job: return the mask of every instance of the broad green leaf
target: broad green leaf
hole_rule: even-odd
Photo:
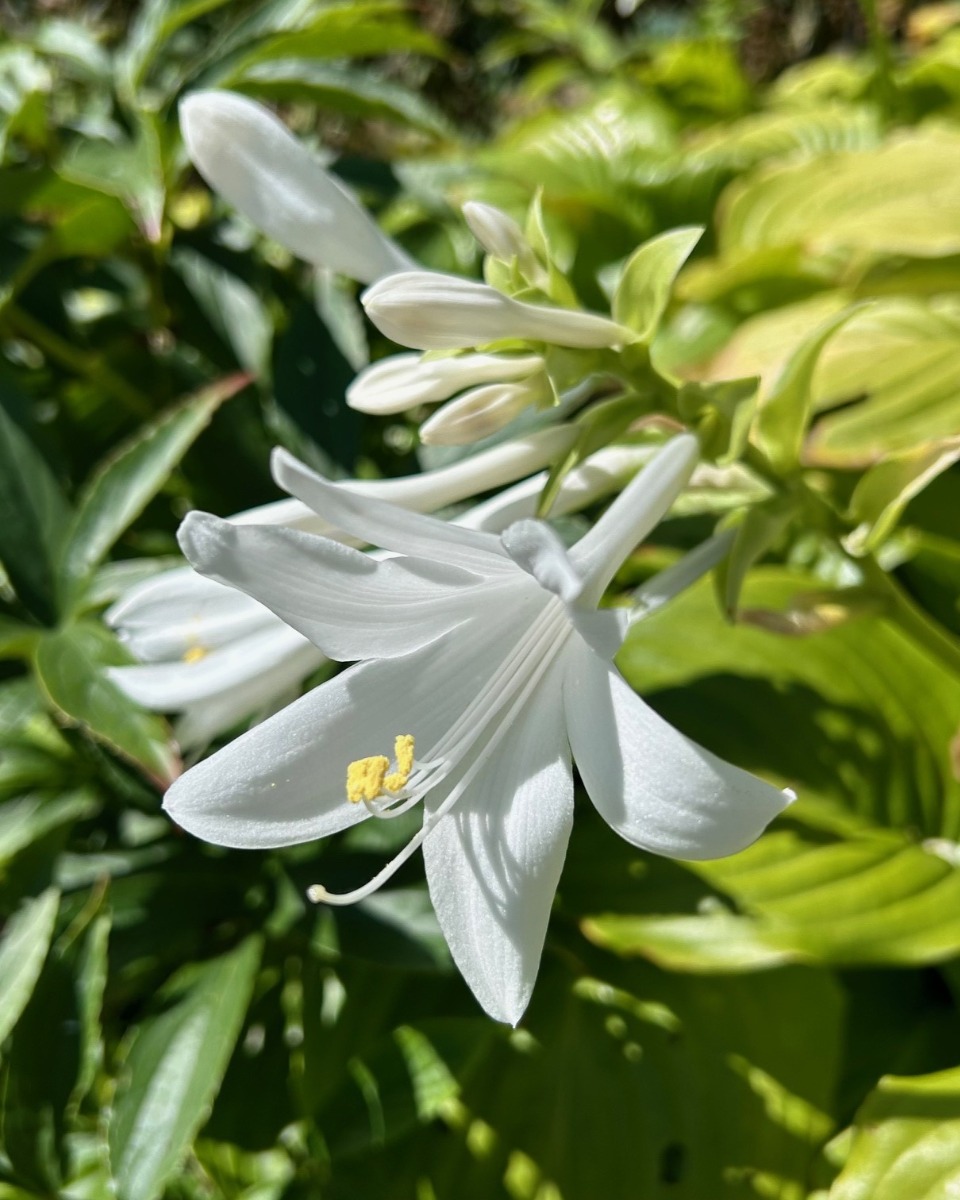
[[[59,826],[85,818],[97,811],[98,806],[92,795],[78,790],[57,796],[46,794],[21,795],[0,804],[0,873],[15,855]]]
[[[842,1172],[830,1190],[828,1200],[940,1200],[948,1200],[960,1187],[960,1157],[956,1151],[960,1140],[960,1067],[930,1075],[907,1077],[885,1076],[857,1113],[850,1153]]]
[[[18,911],[7,921],[0,939],[0,976],[3,980],[3,986],[0,990],[0,1046],[6,1040],[28,1002],[38,978],[51,940],[59,904],[59,891],[51,888],[36,897],[24,901]]]
[[[177,763],[166,722],[135,705],[108,677],[108,667],[129,663],[129,658],[109,632],[95,621],[81,620],[43,638],[36,649],[35,663],[39,683],[60,718],[68,724],[78,726],[137,764],[159,784],[168,785],[176,775]]]
[[[170,1009],[140,1026],[120,1077],[108,1127],[109,1154],[118,1200],[155,1200],[178,1169],[209,1111],[243,1022],[260,959],[261,942],[253,936],[228,953],[195,969],[188,987]]]
[[[700,227],[674,230],[642,243],[626,263],[613,299],[612,314],[615,321],[635,331],[643,343],[649,343],[655,334],[667,305],[673,283],[682,266],[704,233]]]
[[[892,828],[914,838],[943,838],[960,842],[960,780],[954,776],[949,752],[960,710],[960,680],[882,616],[870,616],[838,626],[801,643],[745,625],[728,625],[718,611],[709,586],[702,582],[634,626],[617,660],[626,677],[644,696],[654,692],[658,707],[688,734],[714,751],[751,770],[770,773],[799,792],[802,803],[830,801],[831,827],[865,832]],[[744,608],[783,610],[798,596],[821,586],[801,571],[763,566],[752,571],[741,594]]]
[[[67,535],[63,553],[62,574],[68,590],[82,587],[113,545],[165,483],[170,473],[206,426],[221,403],[248,383],[247,376],[233,376],[209,387],[142,429],[101,464],[78,500],[76,514]]]
[[[855,305],[825,320],[795,348],[763,396],[754,421],[753,436],[775,470],[787,475],[797,470],[812,409],[812,388],[814,372],[826,343],[859,309]]]
[[[960,204],[960,180],[952,167],[960,148],[960,135],[944,126],[907,131],[876,148],[825,155],[805,162],[773,166],[740,181],[727,191],[720,211],[719,241],[722,258],[733,258],[762,247],[800,244],[816,248],[837,247],[889,255],[932,256],[960,251],[960,231],[951,216]]]
[[[960,459],[960,438],[955,438],[939,443],[935,443],[885,459],[868,470],[859,481],[850,500],[850,515],[859,525],[843,540],[848,552],[859,555],[869,553],[884,541],[896,526],[911,499],[918,495],[930,482]]]
[[[48,465],[26,435],[8,414],[4,382],[0,377],[0,560],[20,601],[41,620],[52,625],[56,617],[55,563],[62,540],[64,525],[69,516],[68,506]]]
[[[378,78],[359,68],[305,58],[285,58],[260,63],[243,72],[232,84],[239,90],[274,100],[309,102],[350,116],[380,118],[396,121],[437,137],[449,136],[451,131],[445,119],[428,101],[411,89],[387,79]]]

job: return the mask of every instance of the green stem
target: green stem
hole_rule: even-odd
[[[18,306],[9,304],[4,314],[7,323],[15,333],[34,343],[42,352],[65,368],[86,378],[106,394],[117,400],[139,418],[147,418],[153,415],[153,409],[147,398],[109,367],[100,356],[77,348]]]
[[[874,62],[874,75],[877,98],[884,113],[890,115],[895,107],[896,89],[893,78],[893,61],[890,44],[879,17],[877,0],[859,0],[867,27],[869,40]]]
[[[933,656],[960,675],[960,641],[944,629],[911,598],[891,574],[883,570],[873,557],[866,557],[859,561],[866,581],[882,595],[888,606],[885,615]]]

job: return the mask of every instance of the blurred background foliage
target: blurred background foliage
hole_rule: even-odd
[[[404,4],[391,0],[176,0],[4,3],[0,63],[0,1026],[0,1197],[445,1200],[721,1200],[906,1200],[954,1195],[960,1172],[960,475],[960,6],[711,0],[704,4],[531,0]],[[637,627],[619,660],[627,676],[671,721],[718,753],[798,790],[802,799],[755,847],[727,861],[688,865],[651,858],[617,840],[585,804],[579,813],[532,1008],[517,1032],[485,1020],[448,959],[415,861],[382,893],[351,910],[314,910],[302,897],[319,872],[334,885],[367,876],[395,831],[359,829],[328,843],[268,854],[226,852],[182,837],[160,812],[160,791],[180,767],[169,725],[123,698],[105,672],[128,656],[97,616],[124,588],[172,561],[177,522],[191,506],[227,514],[276,497],[266,459],[277,442],[332,475],[401,475],[422,466],[412,419],[362,417],[344,406],[344,386],[385,344],[363,321],[353,285],[294,261],[211,195],[188,166],[175,104],[187,90],[216,85],[270,101],[424,265],[475,275],[480,261],[458,205],[479,198],[521,215],[539,188],[553,253],[588,304],[604,306],[604,278],[642,239],[684,223],[708,229],[680,278],[651,352],[660,368],[686,384],[690,418],[707,437],[725,413],[719,381],[760,375],[762,399],[778,392],[787,362],[811,398],[800,466],[827,509],[846,515],[844,543],[818,507],[752,525],[719,608],[707,582]],[[750,482],[719,466],[623,573],[624,587],[646,577],[751,499]]]

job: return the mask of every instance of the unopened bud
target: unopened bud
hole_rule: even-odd
[[[385,335],[398,343],[422,350],[468,348],[504,339],[524,339],[574,348],[602,348],[636,341],[636,335],[611,320],[590,312],[525,303],[510,298],[488,285],[441,273],[407,270],[381,279],[366,291],[361,299],[370,318]]]
[[[420,428],[420,438],[425,444],[444,445],[463,445],[478,441],[502,429],[525,409],[542,398],[545,390],[545,381],[541,375],[536,382],[500,383],[479,387],[466,392],[437,410]]]
[[[426,359],[417,354],[402,354],[391,356],[365,369],[348,388],[346,395],[348,405],[358,411],[381,415],[403,412],[419,404],[442,402],[463,389],[483,384],[523,378],[541,370],[544,360],[536,355],[505,355],[477,353],[437,359]]]

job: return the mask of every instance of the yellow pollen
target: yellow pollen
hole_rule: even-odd
[[[199,661],[206,657],[208,653],[207,649],[199,645],[194,645],[185,652],[182,657],[183,663],[191,664]]]
[[[348,800],[352,803],[375,800],[383,794],[399,792],[405,785],[413,769],[415,741],[413,735],[399,735],[395,738],[394,751],[396,770],[388,774],[390,763],[386,756],[378,755],[356,760],[350,763],[347,768],[346,791]]]

